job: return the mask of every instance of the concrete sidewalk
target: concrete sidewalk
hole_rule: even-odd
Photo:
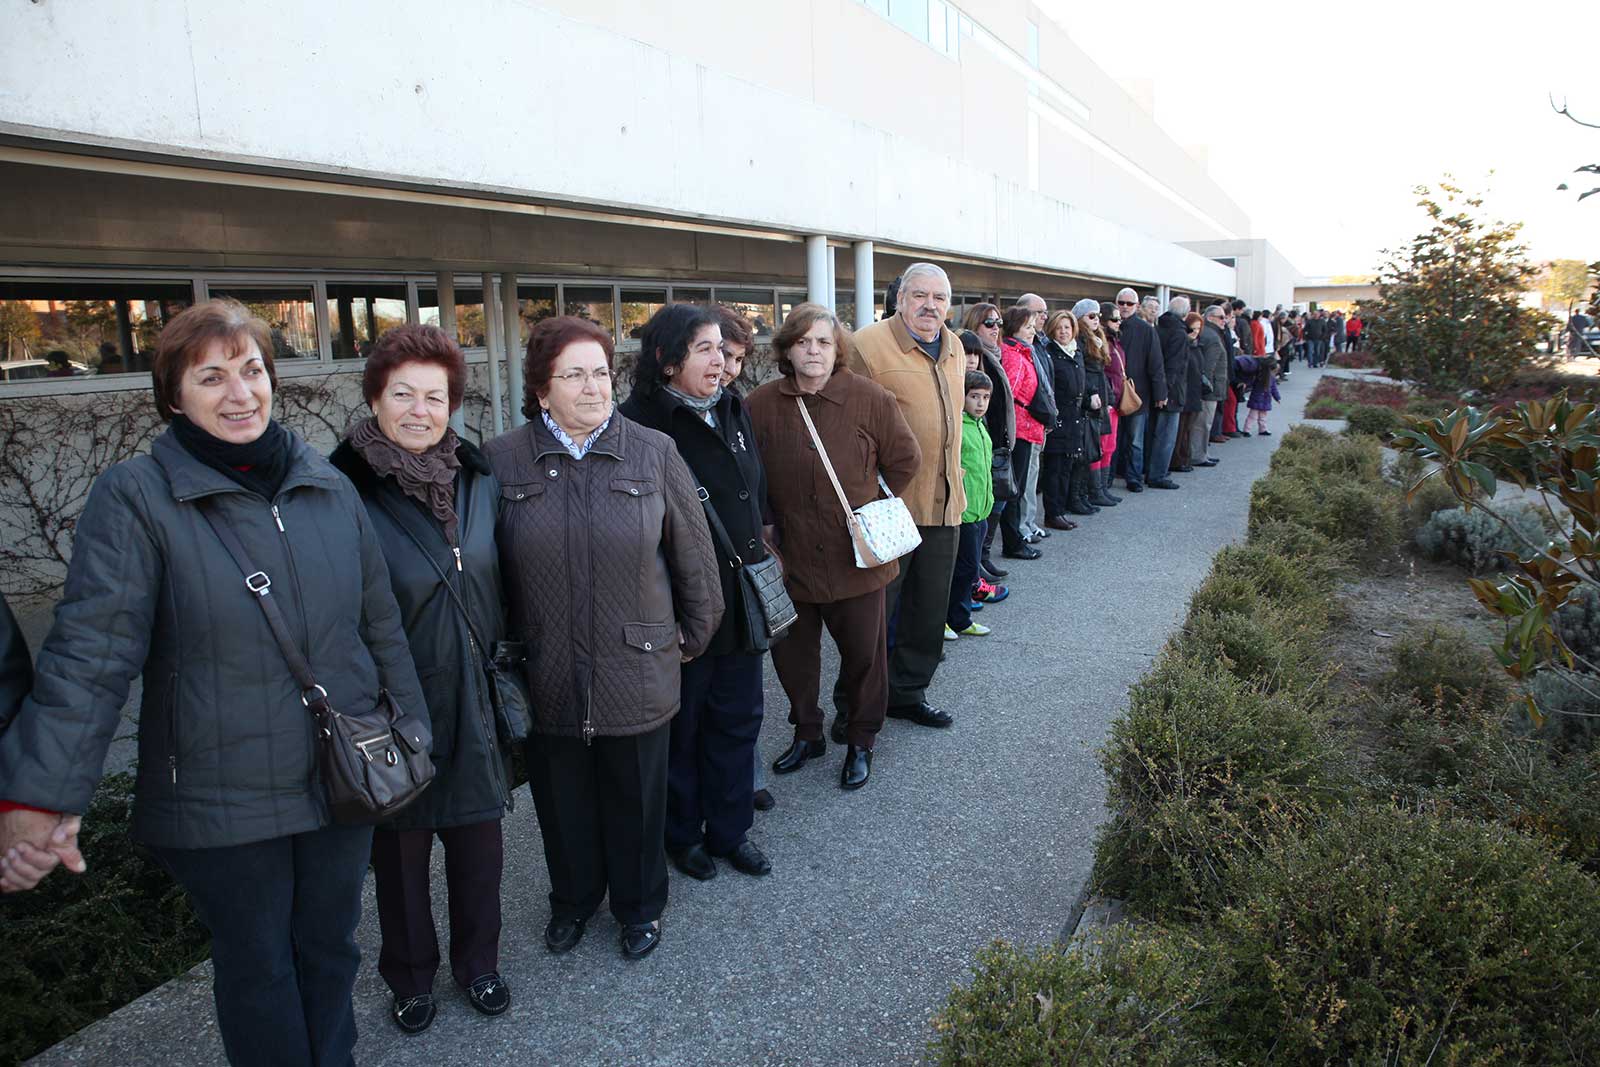
[[[533,806],[525,789],[507,822],[502,971],[513,991],[513,1009],[496,1020],[476,1015],[441,968],[439,1019],[425,1035],[404,1037],[387,1017],[389,997],[375,970],[378,928],[370,897],[359,937],[365,956],[356,994],[362,1064],[806,1065],[918,1063],[932,1034],[927,1023],[953,985],[966,980],[975,952],[996,937],[1031,945],[1055,940],[1089,872],[1105,789],[1095,752],[1126,694],[1181,619],[1216,550],[1245,534],[1250,484],[1264,473],[1270,453],[1301,411],[1318,374],[1301,365],[1282,387],[1284,402],[1271,417],[1272,437],[1235,440],[1215,448],[1222,465],[1179,477],[1180,491],[1149,490],[1044,541],[1039,562],[1007,561],[1012,597],[978,616],[995,634],[952,643],[929,697],[957,717],[953,730],[934,731],[891,720],[880,739],[869,787],[847,795],[836,785],[842,750],[830,744],[827,759],[771,783],[779,806],[757,816],[752,836],[774,862],[773,875],[754,881],[726,867],[708,884],[674,874],[661,949],[640,964],[619,957],[616,925],[602,909],[577,951],[557,959],[543,948],[548,886]],[[211,1008],[208,969],[202,966],[30,1061],[43,1067],[71,1064],[224,1064]],[[769,761],[788,744],[787,704],[769,668],[762,750]],[[435,877],[441,940],[445,940],[442,869]],[[824,692],[838,662],[829,647]]]

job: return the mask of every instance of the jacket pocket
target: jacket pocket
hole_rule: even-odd
[[[446,759],[453,753],[458,713],[457,671],[449,666],[442,666],[418,673],[432,735],[431,755],[435,759]],[[407,714],[416,714],[419,709],[406,708]]]
[[[875,482],[878,472],[877,449],[876,443],[870,435],[858,427],[855,431],[856,446],[860,460],[860,469],[865,479],[870,482]]]
[[[624,623],[624,641],[628,646],[647,653],[657,653],[666,650],[675,652],[677,648],[677,634],[678,628],[675,622],[664,623]]]
[[[658,483],[653,480],[636,478],[616,477],[611,479],[610,486],[612,491],[637,498],[660,492]]]
[[[502,484],[500,488],[500,504],[502,509],[506,506],[536,498],[545,491],[545,483],[540,481],[526,483]]]

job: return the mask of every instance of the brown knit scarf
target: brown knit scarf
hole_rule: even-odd
[[[454,508],[456,472],[461,468],[457,453],[460,443],[453,429],[447,428],[440,442],[419,454],[404,449],[383,434],[375,417],[370,416],[353,425],[346,439],[380,477],[392,477],[403,493],[421,502],[443,526],[446,538],[453,547],[457,545],[458,518]]]

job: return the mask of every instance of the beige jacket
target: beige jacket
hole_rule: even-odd
[[[942,348],[938,361],[930,360],[898,315],[868,326],[855,334],[850,369],[877,382],[893,395],[920,448],[923,463],[901,495],[918,526],[959,526],[966,505],[961,465],[961,420],[964,396],[965,354],[959,339],[949,328],[941,328]]]

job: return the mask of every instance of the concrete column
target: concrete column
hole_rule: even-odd
[[[826,306],[831,304],[829,293],[830,273],[828,263],[829,250],[826,237],[821,235],[813,235],[806,238],[807,277],[808,285],[808,300]]]
[[[436,296],[439,313],[439,328],[453,341],[458,340],[453,271],[441,271],[436,274]],[[459,408],[451,415],[450,426],[460,435],[465,434],[466,428],[463,409]]]
[[[481,277],[485,322],[486,346],[488,357],[487,369],[491,409],[491,423],[494,437],[504,432],[504,417],[502,411],[503,398],[500,375],[501,339],[503,332],[503,324],[497,312],[495,278],[492,273],[483,273]]]
[[[825,305],[831,310],[837,312],[836,250],[832,246],[828,246],[826,250],[827,272],[827,298]]]
[[[852,328],[858,330],[873,321],[875,299],[874,262],[874,244],[871,240],[856,241],[852,247],[854,259],[855,291],[855,321]]]
[[[1160,302],[1160,311],[1165,312],[1171,297],[1170,286],[1163,284],[1157,286],[1156,294]]]
[[[517,276],[515,272],[504,272],[501,281],[501,297],[505,346],[511,407],[511,424],[513,428],[520,427],[527,421],[522,412],[524,385],[524,364],[520,338],[521,327],[520,304],[517,293]]]

